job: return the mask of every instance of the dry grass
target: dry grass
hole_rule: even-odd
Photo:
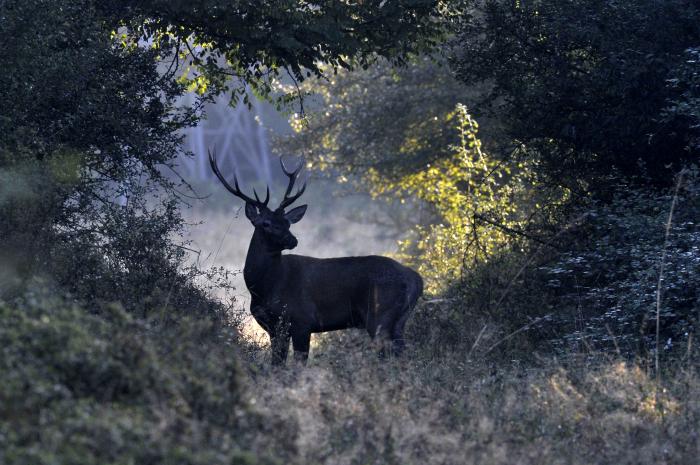
[[[514,361],[469,360],[460,353],[436,356],[415,348],[404,359],[379,361],[360,334],[342,337],[319,349],[307,367],[291,366],[282,370],[271,370],[264,365],[250,377],[251,399],[262,413],[288,424],[295,433],[295,462],[308,464],[542,464],[547,463],[580,464],[596,463],[609,464],[695,463],[700,453],[700,378],[693,368],[679,366],[663,376],[660,390],[653,375],[642,366],[601,355],[568,361],[566,366],[550,358],[525,366]]]

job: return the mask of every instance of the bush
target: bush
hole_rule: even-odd
[[[657,289],[660,283],[659,330],[660,347],[665,351],[687,352],[698,335],[700,320],[700,233],[696,219],[700,213],[699,185],[696,170],[685,171],[676,197],[672,221],[666,239],[666,228],[674,196],[673,192],[661,194],[620,186],[610,203],[591,203],[589,208],[568,206],[572,220],[560,227],[559,231],[537,241],[521,237],[484,260],[462,270],[462,276],[441,294],[430,299],[417,310],[407,328],[409,338],[440,353],[457,349],[473,355],[492,354],[529,359],[537,352],[554,352],[566,357],[585,351],[614,350],[625,356],[643,355],[656,348]],[[663,256],[664,272],[659,276]]]
[[[453,70],[466,85],[487,85],[482,99],[466,100],[471,106],[478,100],[480,111],[498,121],[509,140],[525,146],[538,167],[538,174],[550,182],[566,186],[578,193],[607,198],[611,186],[622,180],[651,188],[664,188],[672,184],[673,173],[697,159],[697,146],[691,142],[697,135],[697,102],[697,62],[687,50],[700,44],[700,10],[696,2],[685,0],[635,0],[603,1],[541,0],[534,2],[490,0],[466,0],[467,7],[458,21],[460,30],[454,42]],[[659,118],[665,110],[669,117]]]
[[[210,464],[215,463],[240,464],[273,463],[274,450],[259,443],[267,431],[266,422],[249,407],[235,350],[236,331],[204,318],[185,319],[178,325],[158,326],[156,322],[135,319],[119,305],[110,305],[88,312],[70,303],[35,293],[14,304],[0,303],[0,376],[4,382],[0,385],[0,462],[8,464],[49,463],[101,464],[116,463]],[[284,426],[274,425],[281,450],[285,447]]]
[[[682,181],[675,203],[674,212],[666,240],[666,228],[674,194],[661,195],[621,187],[612,203],[595,205],[587,214],[586,224],[556,261],[541,268],[546,272],[547,286],[560,303],[551,322],[564,330],[563,348],[569,349],[574,345],[586,344],[616,348],[626,353],[654,348],[656,341],[657,284],[661,290],[660,311],[660,334],[663,348],[667,350],[687,346],[700,321],[699,307],[700,271],[700,231],[697,219],[700,209],[698,174],[692,170]],[[660,274],[662,259],[664,272]]]

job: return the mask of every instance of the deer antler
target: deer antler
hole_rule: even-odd
[[[216,162],[216,156],[210,151],[208,151],[209,159],[211,167],[216,176],[226,189],[234,195],[242,199],[246,202],[248,202],[258,206],[267,206],[270,197],[269,186],[266,189],[266,196],[265,200],[261,202],[255,190],[254,191],[255,200],[244,194],[240,189],[235,172],[233,178],[234,184],[233,188],[227,181],[221,173]]]
[[[303,159],[297,168],[293,171],[288,171],[284,164],[282,158],[280,158],[280,163],[283,171],[289,179],[289,182],[283,199],[277,210],[279,211],[289,206],[299,198],[304,192],[306,188],[306,182],[299,188],[295,194],[290,197],[292,191],[295,183],[304,165],[304,161]]]

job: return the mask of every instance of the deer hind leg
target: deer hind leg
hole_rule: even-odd
[[[405,340],[403,335],[405,325],[410,315],[411,311],[415,305],[419,295],[417,288],[412,290],[410,282],[394,288],[393,298],[394,305],[391,310],[387,315],[387,322],[389,325],[389,335],[392,345],[392,353],[395,357],[401,355],[405,348]]]
[[[404,327],[407,321],[410,312],[410,308],[405,307],[402,309],[403,313],[395,322],[391,330],[392,352],[393,355],[397,356],[401,355],[405,348],[405,341],[403,335]]]
[[[375,286],[371,295],[370,308],[367,329],[370,335],[376,342],[379,347],[380,356],[384,356],[389,352],[393,355],[399,355],[403,349],[404,344],[403,339],[403,327],[406,321],[408,312],[401,290],[394,287],[383,287]]]
[[[305,365],[308,359],[310,344],[310,337],[311,335],[309,331],[297,329],[297,330],[292,331],[292,342],[294,353],[294,357],[295,361],[300,362]]]

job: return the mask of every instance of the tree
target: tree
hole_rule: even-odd
[[[110,225],[116,213],[129,211],[134,218],[144,215],[165,226],[165,237],[177,230],[179,222],[171,207],[171,198],[147,206],[147,198],[164,188],[172,192],[173,184],[162,172],[173,167],[175,158],[180,151],[178,130],[194,122],[195,109],[176,108],[175,102],[185,89],[172,76],[158,73],[155,49],[119,47],[104,27],[105,19],[88,0],[31,0],[3,2],[0,35],[9,46],[0,51],[6,79],[0,91],[3,106],[0,110],[0,175],[3,181],[0,208],[3,220],[0,230],[5,241],[3,254],[4,270],[14,283],[39,271],[62,276],[58,280],[74,292],[81,282],[103,279],[104,275],[98,263],[104,261],[115,270],[127,270],[126,264],[121,260]],[[152,252],[171,256],[162,248]],[[103,247],[102,252],[94,253],[95,247]]]
[[[579,191],[591,190],[605,197],[610,177],[634,178],[643,185],[667,186],[681,165],[695,159],[698,150],[687,145],[688,126],[678,119],[661,118],[661,113],[678,97],[678,90],[669,80],[686,58],[685,50],[700,43],[700,10],[696,2],[688,0],[653,1],[555,0],[532,1],[479,0],[466,2],[476,13],[464,17],[457,37],[453,65],[458,77],[468,85],[486,83],[491,87],[486,99],[492,106],[477,107],[478,114],[492,115],[504,124],[506,132],[516,144],[522,144],[542,165],[541,173],[551,181],[562,183]]]
[[[272,91],[271,79],[284,72],[298,83],[311,75],[322,76],[324,68],[352,68],[357,65],[365,67],[379,56],[401,63],[410,54],[434,45],[440,36],[444,26],[437,20],[438,4],[437,0],[401,0],[348,2],[335,0],[312,2],[292,0],[240,0],[232,1],[212,0],[184,1],[154,0],[146,1],[99,1],[101,11],[128,27],[130,40],[148,39],[165,51],[174,47],[191,66],[195,79],[218,92],[232,90],[232,104],[247,98],[245,85],[250,86],[257,95],[269,96]]]
[[[270,93],[272,77],[286,67],[298,81],[304,68],[319,73],[321,61],[333,67],[368,63],[377,54],[398,60],[433,40],[427,32],[438,30],[430,16],[436,2],[422,0],[357,3],[327,2],[310,8],[290,1],[258,2],[127,2],[83,0],[9,0],[1,3],[0,39],[11,46],[0,50],[7,80],[0,90],[3,105],[0,111],[0,176],[3,182],[0,199],[1,233],[7,244],[2,259],[11,281],[42,271],[62,275],[60,281],[75,292],[83,283],[86,296],[95,290],[95,283],[103,281],[107,270],[136,277],[147,261],[167,264],[174,274],[184,255],[175,240],[182,226],[177,208],[179,196],[176,183],[165,173],[175,170],[182,128],[195,123],[201,115],[199,107],[179,108],[175,101],[190,88],[198,89],[201,102],[229,89],[232,93],[232,103],[236,103],[247,83],[261,97]],[[130,293],[116,290],[116,296]],[[125,280],[134,284],[139,278]]]
[[[370,170],[387,180],[395,181],[404,175],[424,168],[426,164],[450,155],[450,145],[458,142],[458,135],[449,121],[459,99],[467,91],[452,76],[448,67],[435,58],[424,56],[407,63],[405,67],[395,67],[385,59],[364,70],[340,71],[329,79],[307,80],[301,91],[311,96],[307,99],[314,104],[305,115],[297,115],[292,121],[296,134],[279,140],[278,150],[302,155],[317,168],[333,174],[358,175],[369,191],[379,188],[367,176]]]
[[[505,159],[488,150],[482,150],[476,122],[459,99],[473,93],[454,79],[449,68],[435,58],[423,57],[397,69],[386,62],[380,62],[366,70],[342,71],[329,80],[306,81],[303,88],[317,99],[303,119],[293,119],[296,133],[277,142],[277,151],[304,154],[308,162],[325,174],[356,182],[358,187],[378,196],[411,204],[402,229],[401,258],[417,267],[424,278],[428,292],[441,292],[460,282],[473,269],[513,246],[521,237],[539,234],[542,225],[551,222],[551,209],[540,206],[546,204],[554,208],[564,195],[560,190],[551,191],[536,185],[532,165],[516,158]]]

